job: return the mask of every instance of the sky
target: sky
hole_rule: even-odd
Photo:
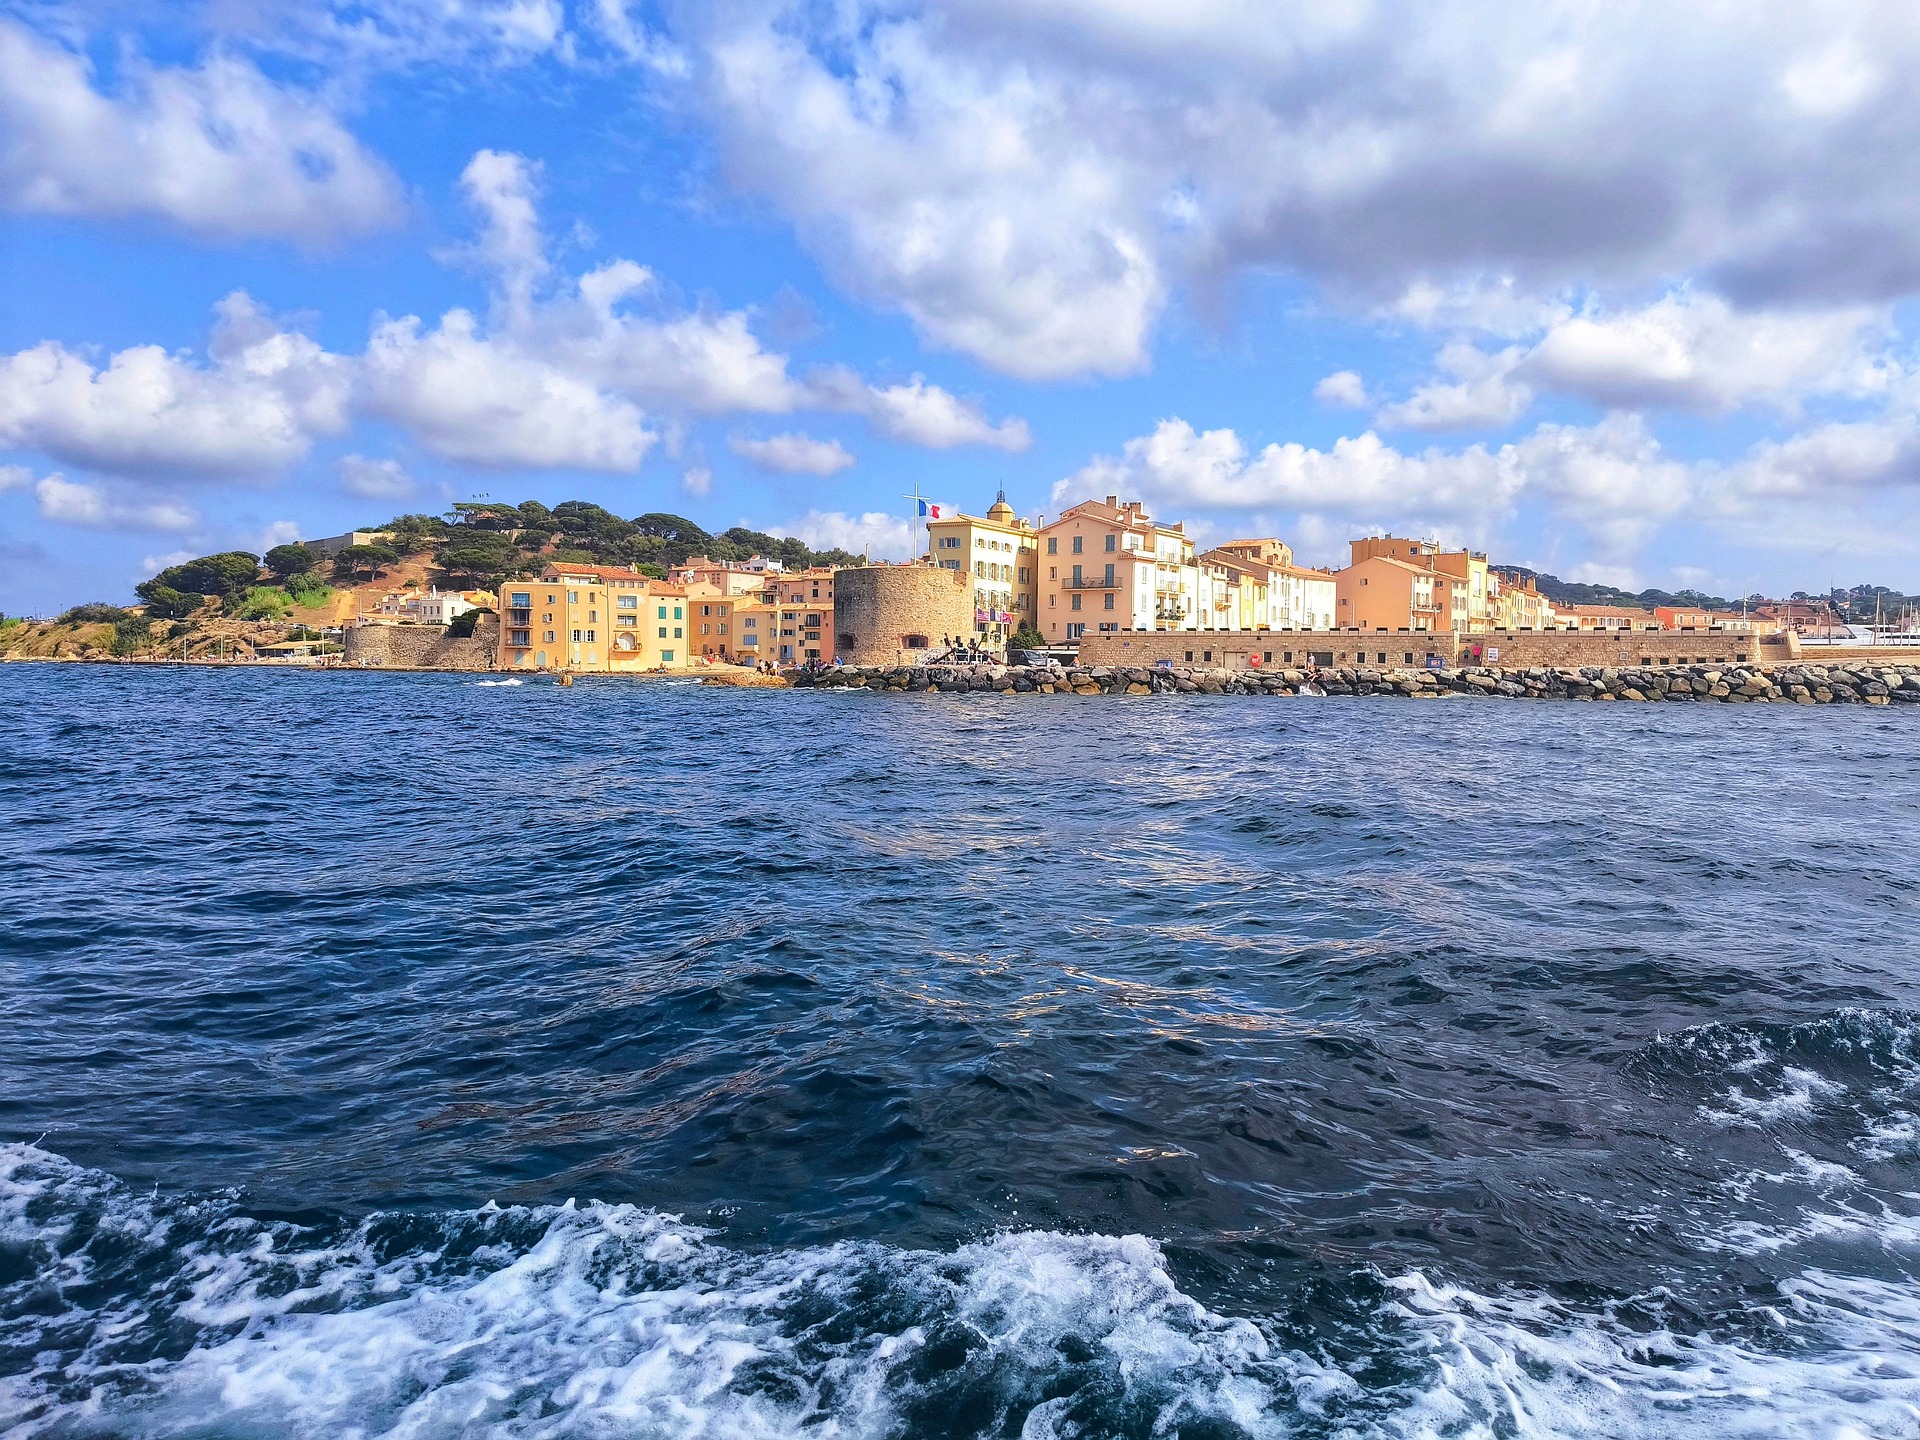
[[[1920,591],[1920,86],[1920,9],[1907,0],[1705,0],[1665,5],[1569,0],[523,0],[0,0],[0,612],[45,614],[84,600],[129,601],[133,584],[180,557],[322,536],[467,499],[590,499],[626,516],[661,510],[901,559],[914,549],[911,493],[981,513],[1001,488],[1024,515],[1049,517],[1085,496],[1121,493],[1207,540],[1278,534],[1308,563],[1340,563],[1356,534],[1421,534],[1570,579],[1745,595],[1872,581]]]

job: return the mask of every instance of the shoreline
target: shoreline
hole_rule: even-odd
[[[6,656],[0,663],[342,673],[467,675],[555,684],[570,672],[574,679],[691,680],[712,688],[862,690],[874,693],[980,693],[1089,696],[1215,695],[1526,699],[1644,703],[1752,703],[1920,705],[1920,654],[1910,660],[1800,661],[1772,664],[1629,667],[1450,667],[1435,669],[1383,666],[1225,668],[1213,666],[1075,666],[1056,669],[991,663],[921,666],[838,666],[774,675],[737,667],[659,671],[520,672],[462,667],[376,666],[248,659],[189,659],[89,656]]]

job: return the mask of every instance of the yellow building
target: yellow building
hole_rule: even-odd
[[[550,563],[537,580],[507,582],[499,588],[503,609],[497,664],[499,668],[614,672],[686,668],[690,659],[685,587],[670,585],[628,569]]]
[[[1539,630],[1555,628],[1556,612],[1550,601],[1538,591],[1534,577],[1513,571],[1493,570],[1488,575],[1490,628],[1509,631],[1526,629]]]
[[[984,518],[963,514],[928,522],[928,560],[942,568],[972,573],[976,637],[993,646],[1003,645],[1022,624],[1033,622],[1035,581],[1037,530],[1017,517],[1002,490]]]

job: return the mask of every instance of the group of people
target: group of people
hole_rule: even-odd
[[[986,663],[994,658],[977,640],[943,635],[941,643],[945,653],[943,658],[952,663]]]

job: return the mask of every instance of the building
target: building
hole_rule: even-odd
[[[1201,555],[1200,561],[1221,565],[1239,573],[1241,594],[1240,623],[1233,628],[1244,630],[1328,629],[1332,624],[1336,605],[1336,584],[1331,572],[1295,566],[1291,548],[1277,539],[1235,540]]]
[[[619,568],[550,563],[537,580],[505,582],[500,589],[503,612],[496,665],[501,669],[540,669],[613,672],[684,668],[690,663],[686,588]]]
[[[346,549],[354,546],[382,544],[390,538],[389,532],[379,531],[354,531],[338,536],[304,540],[297,542],[322,558],[331,558]]]
[[[1536,579],[1531,575],[1512,570],[1491,569],[1487,576],[1489,629],[1510,631],[1555,628],[1555,610],[1550,601],[1538,591]]]
[[[1628,607],[1601,605],[1577,605],[1559,608],[1556,613],[1559,627],[1583,632],[1596,631],[1630,631],[1662,628],[1654,612]]]
[[[1679,606],[1656,606],[1652,613],[1663,630],[1673,631],[1690,630],[1706,630],[1712,628],[1711,612],[1703,607]]]
[[[840,572],[833,612],[835,657],[843,664],[872,665],[921,664],[942,649],[943,637],[964,635],[973,622],[973,576],[938,564],[870,565]]]
[[[1075,504],[1038,532],[1035,591],[1037,627],[1050,643],[1072,643],[1087,633],[1110,633],[1125,630],[1195,630],[1201,627],[1201,577],[1192,542],[1181,524],[1163,525],[1153,521],[1139,502],[1121,502],[1116,495]],[[1214,577],[1208,577],[1208,620],[1219,614]]]
[[[1468,550],[1442,551],[1434,541],[1379,536],[1350,541],[1351,565],[1373,558],[1391,558],[1424,567],[1459,583],[1435,589],[1443,605],[1444,625],[1433,627],[1466,633],[1489,629],[1489,599],[1491,588],[1486,554]]]
[[[730,662],[739,658],[737,610],[742,604],[752,604],[752,598],[724,592],[709,582],[701,581],[685,585],[687,609],[689,655],[707,662]]]
[[[927,559],[938,568],[963,571],[971,576],[976,615],[968,635],[998,649],[1022,624],[1031,622],[1034,611],[1034,577],[1037,559],[1038,531],[1017,516],[1001,490],[984,518],[965,514],[929,521]]]
[[[483,607],[480,593],[440,592],[435,588],[424,594],[412,594],[403,601],[401,614],[416,623],[444,626],[449,625],[458,616]]]
[[[1465,607],[1464,583],[1430,565],[1378,554],[1359,559],[1334,575],[1336,594],[1334,628],[1417,632],[1453,632],[1452,615]]]
[[[690,587],[702,585],[711,587],[712,593],[724,596],[757,595],[765,589],[768,577],[764,559],[757,567],[752,563],[715,561],[703,556],[691,558],[683,564],[669,569],[666,579]]]

